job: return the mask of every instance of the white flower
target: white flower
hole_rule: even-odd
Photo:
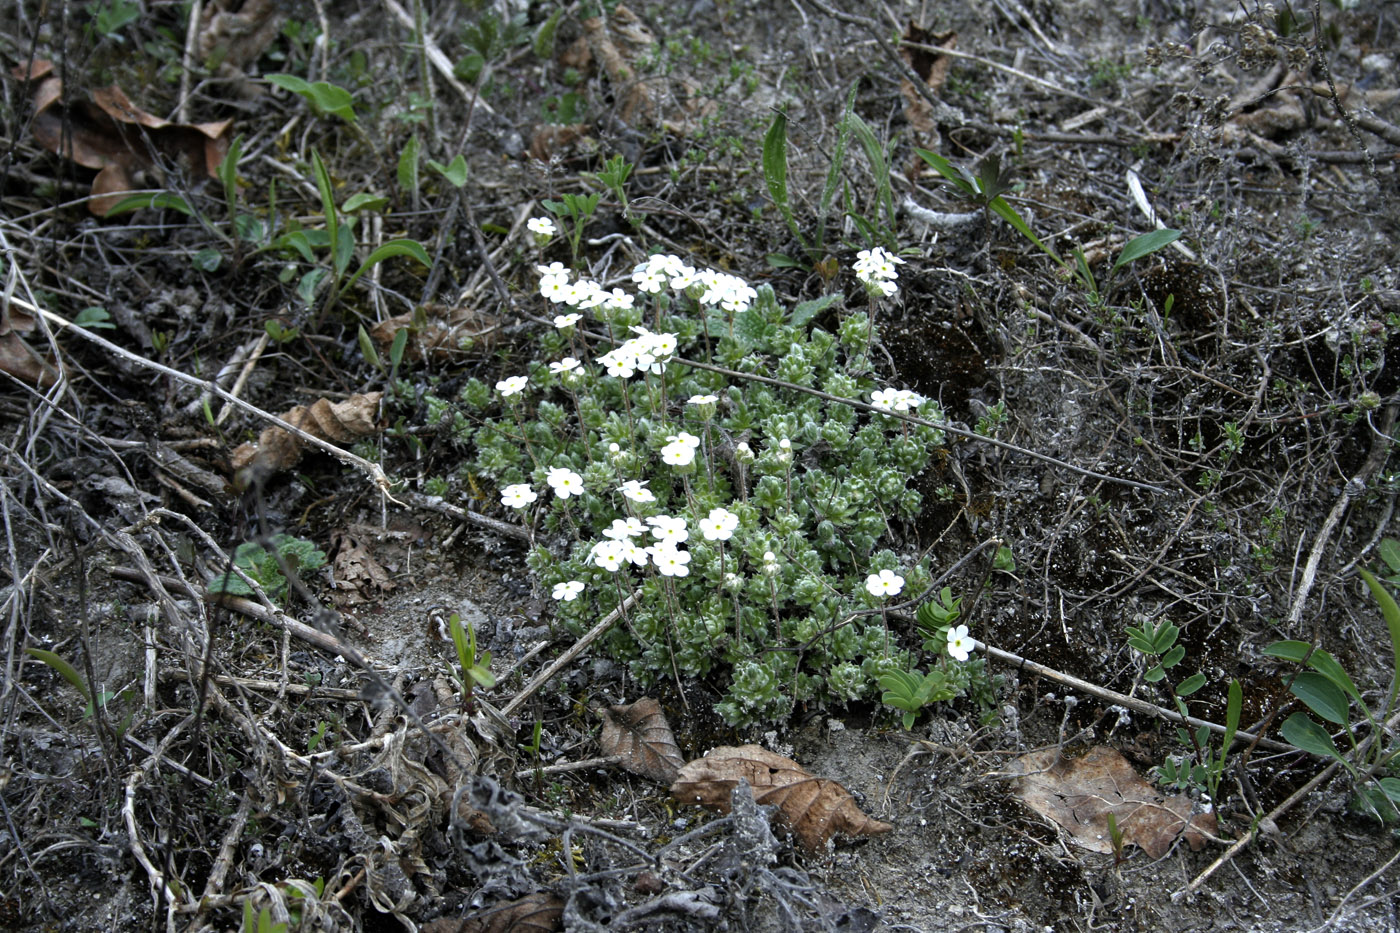
[[[874,390],[871,394],[871,404],[875,407],[888,411],[893,409],[897,396],[896,390],[889,389]]]
[[[609,528],[603,532],[603,536],[616,540],[623,540],[643,534],[646,530],[640,520],[634,517],[629,517],[625,519],[614,519]]]
[[[620,490],[627,499],[639,503],[648,503],[656,501],[656,497],[646,486],[645,481],[628,480],[621,485]]]
[[[568,602],[577,598],[579,594],[584,590],[584,584],[580,581],[575,580],[558,583],[553,588],[552,595],[554,599]]]
[[[916,408],[925,401],[925,397],[906,389],[901,389],[896,392],[894,402],[894,408],[898,411],[907,411]]]
[[[646,518],[646,523],[652,526],[651,531],[654,538],[661,544],[679,545],[687,540],[688,534],[684,517],[671,517],[663,515]]]
[[[546,480],[559,498],[566,499],[574,495],[580,495],[583,491],[583,484],[582,477],[577,473],[567,468],[554,467],[549,469]]]
[[[567,276],[568,271],[562,263],[557,261],[546,265],[536,265],[537,270],[541,276],[550,277]]]
[[[614,310],[629,310],[634,307],[635,297],[619,288],[614,288],[611,292],[606,303],[607,307]]]
[[[765,574],[772,575],[777,574],[779,567],[775,554],[771,551],[765,551],[763,558],[763,563],[762,570]]]
[[[645,566],[648,559],[648,550],[642,547],[629,539],[620,542],[620,552],[624,559],[637,566]]]
[[[614,540],[606,540],[594,545],[589,556],[594,565],[610,572],[615,572],[620,569],[625,559],[622,543]]]
[[[751,461],[755,459],[755,455],[750,445],[746,442],[740,442],[735,449],[736,457],[742,461],[747,462]]]
[[[668,436],[667,440],[673,443],[681,444],[689,447],[693,449],[698,449],[701,443],[698,437],[687,432],[681,432],[676,435]]]
[[[557,228],[552,219],[545,217],[530,218],[527,222],[527,229],[532,233],[543,236],[552,236],[557,232]]]
[[[538,496],[528,484],[515,484],[504,487],[501,491],[501,501],[504,506],[521,509],[536,501]]]
[[[722,508],[715,508],[710,511],[708,518],[700,520],[698,524],[705,539],[724,541],[729,540],[739,524],[739,516]]]
[[[950,657],[960,662],[967,661],[971,652],[975,646],[975,642],[968,636],[969,630],[967,625],[959,625],[949,629],[947,636],[948,640],[947,650]]]
[[[639,291],[651,294],[657,294],[661,292],[666,283],[665,277],[660,273],[644,267],[639,267],[631,276]]]
[[[689,575],[690,552],[679,549],[669,542],[646,548],[661,575],[683,577]]]
[[[635,372],[637,361],[635,355],[625,352],[626,344],[606,353],[598,359],[606,368],[608,375],[625,379],[630,378]]]
[[[669,277],[679,274],[688,268],[680,258],[671,254],[657,254],[649,257],[645,268]]]
[[[684,290],[697,281],[697,273],[695,269],[688,266],[682,265],[679,270],[675,271],[670,274],[669,283],[670,287],[678,292]]]
[[[677,349],[677,335],[673,333],[650,334],[650,352],[656,357],[664,361],[674,355]]]
[[[524,390],[528,383],[527,377],[523,376],[513,376],[496,383],[496,389],[500,392],[503,397],[510,397],[520,393]]]
[[[681,467],[690,465],[694,460],[696,448],[682,441],[678,440],[667,444],[661,450],[661,457],[664,463],[673,466]]]
[[[888,570],[882,570],[877,574],[868,575],[865,586],[868,592],[873,596],[882,597],[898,595],[902,589],[905,581],[903,577]]]
[[[553,323],[556,328],[562,329],[574,325],[581,319],[581,315],[577,313],[570,313],[566,314],[554,316]]]
[[[539,291],[541,295],[556,304],[563,303],[571,287],[568,281],[567,274],[562,273],[558,275],[548,275],[542,277],[539,286]]]
[[[579,368],[580,363],[577,359],[570,357],[566,357],[560,361],[549,363],[549,371],[553,374],[558,375],[573,372]]]
[[[687,404],[702,406],[715,404],[718,400],[716,396],[711,394],[698,394],[690,397]]]
[[[584,279],[577,283],[579,298],[575,306],[585,310],[598,307],[608,302],[610,298],[610,293],[604,289],[595,281]]]

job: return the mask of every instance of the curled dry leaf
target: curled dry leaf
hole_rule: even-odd
[[[504,903],[464,918],[439,918],[420,927],[421,933],[546,933],[560,928],[565,901],[557,895],[541,891],[511,902]]]
[[[758,746],[718,747],[704,757],[685,764],[671,788],[671,795],[680,802],[698,804],[725,812],[729,810],[731,790],[741,781],[747,781],[757,802],[763,805],[775,805],[780,819],[809,851],[818,851],[837,832],[850,836],[873,835],[890,832],[892,825],[870,818],[860,810],[849,791],[836,781],[815,777],[794,761]]]
[[[685,762],[658,702],[653,698],[645,697],[629,705],[614,705],[600,712],[604,722],[600,743],[603,755],[622,755],[621,764],[626,770],[666,785],[672,784]]]
[[[22,335],[35,333],[37,326],[34,318],[13,305],[0,305],[0,371],[26,383],[47,388],[56,382],[58,373],[52,361],[34,351]]]
[[[680,135],[686,135],[699,126],[702,119],[716,112],[715,102],[702,97],[700,84],[687,76],[657,74],[641,78],[637,63],[654,54],[657,40],[640,17],[625,5],[618,4],[610,16],[596,16],[584,20],[583,28],[591,58],[600,65],[619,102],[619,117],[629,124],[661,127]]]
[[[48,60],[35,60],[31,68],[20,65],[12,71],[19,79],[29,78],[35,114],[31,127],[35,138],[43,147],[85,167],[99,170],[91,185],[94,198],[88,205],[92,214],[103,217],[124,194],[140,186],[136,179],[143,173],[156,168],[151,152],[182,165],[189,172],[214,177],[228,147],[227,132],[232,120],[189,125],[172,123],[137,108],[117,85],[92,91],[88,97],[71,96],[66,108],[60,105],[62,83]]]
[[[337,602],[346,607],[370,602],[376,599],[384,592],[394,588],[394,584],[388,572],[370,553],[363,540],[346,531],[337,531],[332,534],[333,557],[332,562],[332,575],[337,595]]]
[[[923,80],[934,95],[941,94],[952,60],[952,56],[936,54],[928,48],[955,49],[957,42],[957,33],[953,31],[939,33],[924,29],[911,21],[903,37],[899,57]],[[921,95],[912,82],[906,78],[901,80],[901,93],[905,100],[905,113],[911,125],[917,132],[927,134],[935,131],[931,106]]]
[[[249,78],[243,73],[244,66],[256,61],[280,34],[287,15],[273,0],[215,0],[205,5],[197,40],[200,60],[222,80],[227,82],[236,96],[246,100],[254,99],[265,91],[267,85]]]
[[[1028,754],[1011,762],[1009,770],[1023,775],[1015,780],[1015,791],[1030,808],[1062,825],[1080,846],[1105,854],[1113,852],[1107,820],[1108,814],[1113,813],[1125,844],[1136,844],[1155,860],[1165,854],[1180,836],[1196,851],[1207,841],[1204,833],[1214,833],[1218,827],[1213,814],[1194,814],[1191,798],[1183,795],[1167,797],[1141,778],[1123,756],[1112,748],[1097,745],[1081,758],[1065,759],[1058,748]]]
[[[465,307],[450,308],[440,304],[428,303],[416,311],[386,319],[375,325],[370,334],[384,352],[388,350],[399,331],[410,328],[403,359],[445,362],[459,359],[469,351],[491,351],[500,338],[501,322],[495,316]]]
[[[319,439],[342,444],[355,441],[377,432],[379,428],[379,404],[383,393],[375,392],[352,396],[341,402],[333,403],[323,398],[308,406],[298,406],[281,415],[282,419]],[[273,472],[291,468],[300,458],[304,441],[282,428],[274,425],[263,430],[256,442],[244,443],[232,452],[231,465],[235,472],[251,466]]]

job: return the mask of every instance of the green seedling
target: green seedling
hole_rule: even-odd
[[[353,126],[358,126],[358,118],[353,106],[353,99],[350,93],[342,87],[326,82],[309,82],[295,75],[279,73],[265,75],[269,83],[294,93],[306,100],[319,116],[333,115]]]
[[[948,631],[957,624],[961,616],[961,608],[962,597],[953,598],[951,587],[943,587],[934,599],[929,600],[919,606],[915,614],[916,621],[922,631],[924,651],[939,652],[946,650]]]
[[[110,313],[104,308],[97,306],[93,306],[84,309],[74,316],[72,323],[90,330],[108,330],[115,329],[115,325],[112,321]]]
[[[28,647],[26,653],[50,667],[61,676],[80,693],[85,702],[83,720],[91,719],[99,708],[106,710],[113,699],[118,696],[114,692],[104,690],[93,692],[81,674],[62,657],[50,650]],[[134,710],[126,714],[116,728],[116,734],[119,739],[129,727],[134,715]],[[129,699],[129,694],[123,693],[123,699]]]
[[[1385,537],[1378,546],[1378,554],[1386,566],[1383,572],[1388,571],[1388,575],[1381,577],[1384,581],[1393,585],[1400,585],[1400,543],[1393,538]]]
[[[258,542],[245,542],[235,549],[233,564],[259,585],[270,598],[276,600],[285,595],[288,583],[284,568],[293,572],[314,570],[326,564],[326,555],[310,541],[279,532],[270,539],[274,550],[269,551]],[[227,572],[209,582],[209,593],[242,596],[253,595],[254,590],[235,573]]]
[[[1359,572],[1379,606],[1390,637],[1392,655],[1391,684],[1379,709],[1368,704],[1345,669],[1333,655],[1304,641],[1288,640],[1274,642],[1264,650],[1267,655],[1309,666],[1292,678],[1288,688],[1308,709],[1325,721],[1341,728],[1349,746],[1345,754],[1338,749],[1330,731],[1303,712],[1292,713],[1280,729],[1286,741],[1312,754],[1339,762],[1349,773],[1356,785],[1356,803],[1386,822],[1400,818],[1400,779],[1387,773],[1400,751],[1389,726],[1400,685],[1400,606],[1374,575],[1363,569]],[[1365,725],[1370,737],[1363,741],[1357,731]],[[1351,711],[1353,702],[1361,715],[1355,719]]]
[[[605,162],[604,168],[593,177],[609,191],[617,200],[626,219],[635,225],[640,222],[630,212],[625,185],[634,168],[620,155],[614,155]]]
[[[878,681],[884,692],[881,697],[883,704],[903,710],[902,723],[906,730],[911,728],[919,711],[929,704],[951,699],[961,692],[949,683],[947,675],[944,671],[935,668],[925,675],[917,670],[908,671],[895,669],[879,674]]]
[[[573,265],[578,266],[579,248],[584,230],[593,217],[601,196],[597,192],[586,195],[578,195],[569,193],[562,194],[560,200],[545,200],[541,202],[543,207],[557,217],[569,223],[569,240]]]
[[[1219,750],[1212,747],[1210,728],[1202,724],[1193,731],[1183,726],[1177,729],[1178,742],[1192,750],[1190,756],[1182,759],[1169,758],[1156,769],[1159,779],[1165,783],[1183,789],[1190,787],[1205,791],[1214,800],[1217,793],[1242,710],[1242,689],[1237,679],[1232,681],[1229,687],[1225,733]],[[1154,626],[1150,623],[1126,629],[1129,646],[1144,656],[1149,666],[1142,678],[1149,683],[1164,683],[1183,722],[1190,716],[1186,699],[1201,689],[1207,682],[1206,675],[1198,672],[1173,685],[1166,674],[1184,659],[1185,647],[1177,643],[1181,629],[1167,619]]]
[[[434,160],[429,159],[427,165],[440,175],[454,187],[460,190],[464,187],[468,179],[469,171],[464,155],[459,153],[447,165]]]
[[[473,694],[476,686],[489,689],[495,685],[495,678],[490,669],[491,655],[489,651],[482,652],[478,657],[474,626],[462,626],[459,614],[454,613],[449,616],[448,623],[459,665],[457,676],[462,689],[463,708],[469,710],[473,709]]]

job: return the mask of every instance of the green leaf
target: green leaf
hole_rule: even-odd
[[[397,166],[397,178],[400,188],[415,196],[419,189],[419,155],[421,146],[419,138],[415,133],[407,143],[400,155]]]
[[[91,695],[84,680],[74,667],[55,653],[44,649],[30,647],[25,649],[28,654],[46,664],[57,672],[81,693],[85,700],[91,703]]]
[[[1352,680],[1336,659],[1327,651],[1320,649],[1312,653],[1308,660],[1309,665],[1352,698],[1361,706],[1365,707],[1365,702],[1359,693]]]
[[[770,197],[781,213],[794,237],[806,248],[806,243],[797,225],[789,203],[787,184],[787,174],[788,170],[786,133],[787,119],[785,114],[778,110],[765,136],[762,151],[762,167],[766,186]]]
[[[372,340],[364,327],[360,325],[357,332],[357,337],[360,350],[365,360],[377,369],[384,371],[385,367]]]
[[[1306,671],[1297,675],[1290,688],[1291,692],[1314,712],[1326,720],[1341,725],[1347,724],[1349,705],[1344,693],[1324,675],[1314,672]]]
[[[1387,565],[1392,573],[1400,573],[1400,543],[1393,538],[1385,537],[1378,546],[1378,554]]]
[[[81,310],[72,320],[73,324],[90,330],[109,329],[115,329],[115,325],[111,320],[111,315],[105,308],[98,306],[93,306]]]
[[[409,327],[401,327],[395,334],[390,350],[390,364],[392,369],[396,372],[401,363],[409,334]]]
[[[343,224],[338,227],[332,255],[333,266],[337,279],[345,272],[354,256],[355,245],[354,236],[349,224]]]
[[[1400,779],[1392,777],[1379,778],[1378,784],[1387,797],[1393,802],[1400,803]]]
[[[1351,771],[1351,766],[1339,753],[1329,733],[1304,713],[1296,712],[1285,721],[1280,730],[1286,741],[1302,750],[1321,757],[1329,757],[1341,762]]]
[[[1126,244],[1112,267],[1111,272],[1116,272],[1120,267],[1158,251],[1176,240],[1182,235],[1182,231],[1169,228],[1163,228],[1136,237]]]
[[[368,211],[380,211],[388,204],[388,199],[382,196],[361,192],[350,197],[342,206],[342,210],[349,213],[363,210]]]
[[[302,276],[295,292],[308,308],[314,306],[316,293],[321,283],[329,274],[329,270],[321,268],[311,270]]]
[[[773,268],[800,268],[801,264],[798,261],[787,255],[782,253],[769,253],[765,258],[769,266]]]
[[[949,183],[958,189],[966,198],[976,200],[978,193],[974,186],[945,158],[927,150],[916,149],[916,154],[931,166]]]
[[[112,217],[142,209],[171,209],[188,216],[196,216],[195,210],[182,196],[169,192],[135,194],[127,196],[108,209],[105,216]]]
[[[1394,706],[1397,693],[1400,688],[1400,607],[1380,582],[1365,569],[1359,571],[1380,607],[1390,636],[1392,651],[1392,664],[1393,682],[1383,715],[1387,718]]]
[[[1000,217],[1054,260],[1062,267],[1068,268],[1066,263],[1056,252],[1041,241],[1020,216],[1002,197],[997,197],[987,204],[988,209]]]
[[[1154,683],[1162,680],[1165,676],[1165,672],[1161,665],[1156,665],[1144,674],[1144,680],[1150,683]]]
[[[312,165],[315,181],[321,200],[326,223],[326,231],[329,243],[333,245],[339,242],[338,230],[339,222],[336,210],[332,183],[328,172],[318,152],[313,148],[312,155]]]
[[[1299,663],[1303,662],[1312,649],[1312,645],[1307,642],[1292,640],[1285,640],[1272,643],[1264,649],[1264,654],[1270,656]]]
[[[538,27],[533,40],[532,49],[536,57],[544,61],[548,61],[552,58],[556,32],[560,21],[566,10],[566,5],[561,5]]]
[[[792,309],[789,322],[793,327],[800,327],[804,326],[832,305],[844,298],[843,293],[832,293],[819,298],[799,303]]]
[[[353,98],[344,88],[325,82],[310,83],[297,76],[283,73],[273,73],[265,76],[269,83],[301,96],[319,113],[335,115],[350,123],[356,123],[357,117],[353,108]]]
[[[1206,676],[1200,672],[1197,673],[1182,681],[1176,688],[1176,693],[1180,696],[1190,696],[1199,690],[1206,682]]]
[[[459,189],[465,185],[468,177],[468,169],[466,161],[463,155],[459,153],[449,164],[445,165],[435,160],[428,160],[428,165],[442,176],[455,187]]]
[[[1228,691],[1227,710],[1225,728],[1221,750],[1220,763],[1223,767],[1224,760],[1230,749],[1240,721],[1242,710],[1242,688],[1238,679],[1232,679]]]
[[[224,191],[225,197],[231,217],[235,212],[237,197],[237,165],[241,157],[241,146],[243,138],[240,134],[231,143],[229,149],[218,166],[217,173]]]
[[[916,712],[912,711],[905,711],[902,716],[902,723],[903,727],[906,731],[911,729],[916,719]]]
[[[898,246],[893,240],[896,222],[891,190],[889,166],[883,147],[868,124],[853,110],[848,116],[853,130],[865,151],[875,180],[877,205],[875,214],[878,223],[879,210],[882,206],[886,212],[887,226],[883,229],[887,235],[885,245],[892,249]]]
[[[819,249],[824,241],[826,223],[835,194],[841,182],[841,173],[851,130],[850,117],[854,110],[854,104],[860,81],[859,77],[852,85],[848,93],[841,121],[838,126],[838,133],[827,175],[819,203],[817,245]]]
[[[423,246],[414,239],[401,239],[387,242],[372,252],[345,285],[347,289],[375,265],[389,258],[397,256],[409,256],[426,267],[431,267],[431,260]]]
[[[213,248],[205,247],[195,252],[191,258],[192,264],[198,270],[211,273],[217,270],[222,263],[223,257],[219,251]]]
[[[1184,647],[1180,645],[1176,645],[1169,650],[1166,654],[1161,657],[1160,665],[1164,668],[1170,668],[1176,666],[1184,657],[1185,651]]]

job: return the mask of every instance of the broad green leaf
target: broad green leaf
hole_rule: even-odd
[[[1225,728],[1221,750],[1221,763],[1223,766],[1224,758],[1228,754],[1240,721],[1242,710],[1242,688],[1238,679],[1232,679],[1228,691],[1227,710]]]
[[[1309,671],[1305,671],[1297,675],[1291,686],[1291,692],[1314,712],[1326,720],[1341,725],[1347,724],[1349,705],[1344,693],[1324,675]]]
[[[388,199],[382,196],[361,192],[352,196],[341,206],[345,212],[368,211],[380,211],[388,204]]]
[[[300,278],[296,291],[298,296],[308,308],[315,304],[316,293],[322,281],[329,274],[329,270],[322,268],[317,268],[309,271]]]
[[[1116,272],[1120,267],[1158,251],[1176,240],[1182,235],[1182,231],[1169,228],[1163,228],[1136,237],[1126,244],[1114,264],[1111,271]]]
[[[219,164],[217,171],[231,216],[234,212],[237,198],[237,166],[241,156],[241,146],[243,138],[240,134],[231,143],[229,149]]]
[[[1300,663],[1306,658],[1312,649],[1312,645],[1307,642],[1292,640],[1285,640],[1272,643],[1264,649],[1264,654],[1269,656]]]
[[[1387,565],[1392,573],[1400,572],[1400,543],[1393,538],[1385,537],[1378,546],[1378,554]]]
[[[770,197],[780,212],[793,235],[806,248],[806,243],[797,225],[789,203],[787,184],[787,140],[786,135],[787,119],[784,113],[778,111],[765,136],[762,151],[762,167],[766,186]]]
[[[1378,783],[1385,794],[1392,802],[1400,803],[1400,779],[1392,777],[1385,777],[1379,779]]]
[[[348,225],[339,225],[332,258],[334,268],[337,278],[342,275],[348,267],[354,255],[355,243],[353,233]]]
[[[273,73],[265,76],[269,83],[299,95],[309,95],[311,88],[311,84],[304,79],[294,75],[283,73]]]
[[[171,209],[188,216],[195,216],[195,210],[182,196],[168,192],[157,192],[128,195],[106,211],[106,217],[111,217],[141,209]]]
[[[567,6],[562,4],[538,27],[533,40],[532,49],[536,57],[544,61],[552,59],[556,32],[560,21],[566,10]]]
[[[468,177],[468,167],[464,156],[459,153],[449,164],[445,165],[435,160],[428,160],[428,165],[436,171],[455,187],[460,189],[465,185]]]
[[[781,253],[769,253],[765,258],[769,266],[773,268],[800,268],[800,263],[788,255]]]
[[[1360,705],[1364,707],[1365,703],[1348,674],[1329,652],[1320,649],[1312,653],[1308,660],[1309,665],[1352,698]]]
[[[307,101],[318,113],[335,115],[350,123],[356,123],[357,117],[353,108],[353,98],[344,88],[325,82],[317,82],[311,83],[297,76],[283,73],[275,73],[264,76],[270,83],[297,94]]]
[[[371,338],[361,324],[358,328],[357,336],[359,347],[365,360],[377,369],[384,371],[384,365]]]
[[[415,240],[409,239],[392,240],[382,245],[371,253],[360,267],[347,282],[345,287],[348,288],[374,266],[386,259],[398,256],[409,256],[426,267],[431,267],[431,260],[422,245]]]
[[[1184,680],[1177,686],[1176,691],[1179,696],[1190,696],[1199,690],[1206,682],[1206,678],[1203,673],[1199,672]]]
[[[28,654],[52,668],[80,692],[85,699],[91,702],[91,696],[84,680],[74,667],[54,652],[43,649],[30,647],[25,649]]]
[[[799,303],[792,310],[789,321],[792,326],[799,327],[804,326],[829,307],[844,298],[843,293],[832,293],[819,298]]]
[[[81,310],[72,320],[73,324],[90,330],[109,329],[115,329],[115,325],[111,320],[111,315],[105,308],[98,306],[93,306]]]
[[[1160,663],[1163,668],[1170,668],[1176,666],[1184,657],[1185,651],[1184,647],[1180,645],[1176,645],[1169,650],[1162,657]]]
[[[1388,717],[1394,706],[1397,692],[1400,691],[1400,607],[1386,589],[1371,573],[1363,569],[1359,571],[1380,607],[1390,636],[1392,651],[1392,662],[1393,682],[1383,714]]]
[[[399,157],[397,168],[397,178],[400,188],[415,196],[419,190],[419,155],[421,146],[419,138],[415,133],[405,146]]]
[[[218,250],[209,247],[205,247],[195,252],[191,258],[193,266],[201,271],[212,273],[218,269],[222,262],[223,256]]]
[[[1296,712],[1285,721],[1280,730],[1286,741],[1302,750],[1318,756],[1331,758],[1343,763],[1351,771],[1351,766],[1339,753],[1329,733],[1304,713]]]
[[[395,334],[390,350],[390,364],[392,369],[397,371],[401,363],[409,334],[409,327],[401,327]]]

